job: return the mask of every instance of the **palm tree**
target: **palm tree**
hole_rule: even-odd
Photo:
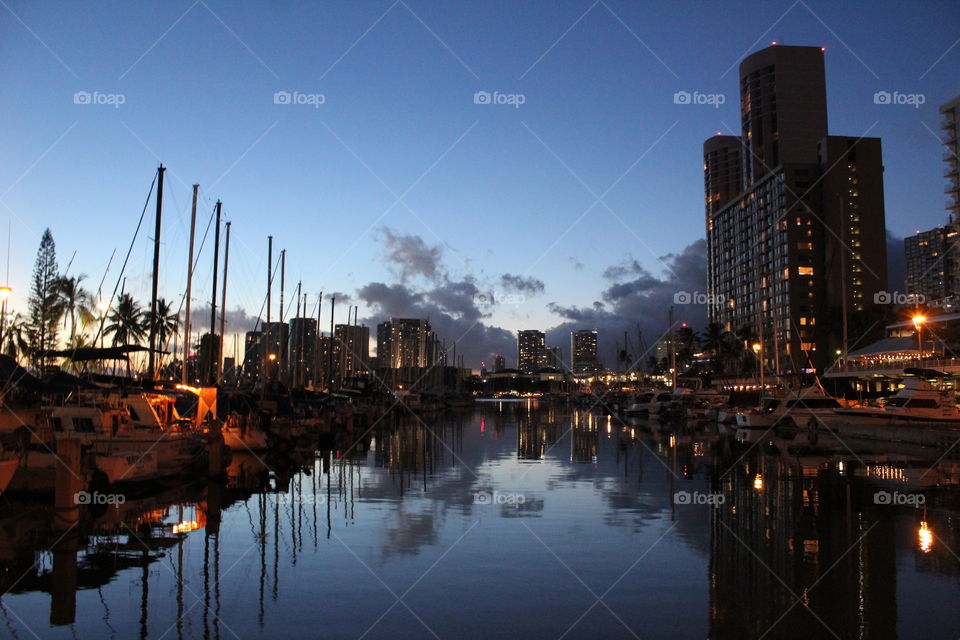
[[[710,354],[712,368],[716,374],[722,374],[725,353],[723,347],[724,337],[725,331],[722,325],[716,322],[711,322],[705,328],[701,338],[701,347]]]
[[[144,313],[139,304],[128,294],[122,294],[119,298],[115,308],[108,317],[109,324],[105,327],[104,333],[113,335],[112,345],[139,344],[145,335],[144,328]]]
[[[58,278],[55,286],[57,294],[57,303],[59,312],[63,315],[63,325],[66,329],[68,317],[70,321],[70,342],[73,342],[76,332],[78,318],[84,327],[95,318],[92,299],[89,293],[81,285],[82,281],[87,277],[83,274],[74,277],[62,276]]]
[[[72,336],[66,348],[69,351],[95,346],[90,338],[82,334]],[[77,374],[81,373],[87,361],[74,361],[70,356],[64,357],[64,365],[72,369]]]
[[[29,329],[27,320],[18,313],[12,315],[10,321],[3,330],[3,342],[2,349],[5,354],[13,358],[18,360],[22,357],[27,355],[30,346],[29,337]]]
[[[119,297],[116,307],[108,317],[109,325],[105,327],[104,334],[113,334],[112,346],[135,344],[139,344],[144,336],[144,313],[139,304],[128,294],[123,294]],[[127,376],[131,375],[129,355],[127,355]]]
[[[158,298],[156,305],[156,320],[154,320],[154,315],[148,310],[144,315],[144,319],[143,323],[145,332],[148,336],[152,328],[154,329],[156,338],[156,348],[159,350],[166,350],[170,339],[179,330],[180,324],[179,313],[172,310],[172,303],[163,298]]]

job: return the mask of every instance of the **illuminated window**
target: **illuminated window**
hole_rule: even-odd
[[[814,271],[813,267],[798,266],[798,275],[805,276],[810,276],[814,275]]]

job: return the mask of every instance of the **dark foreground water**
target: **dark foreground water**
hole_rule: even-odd
[[[960,633],[960,473],[954,461],[871,454],[852,448],[791,455],[765,447],[737,448],[710,428],[667,427],[522,402],[478,404],[476,411],[423,418],[390,417],[368,433],[344,434],[325,451],[309,446],[271,457],[236,456],[228,483],[170,486],[161,494],[129,496],[123,505],[90,509],[68,534],[54,527],[51,507],[7,498],[0,507],[0,638],[525,638],[924,638],[956,638]]]

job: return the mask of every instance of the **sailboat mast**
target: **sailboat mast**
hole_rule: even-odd
[[[191,304],[192,290],[193,266],[197,204],[199,184],[193,184],[193,190],[190,232],[189,239],[187,281],[184,326],[183,359],[181,370],[181,382],[185,387],[188,383],[188,364],[190,353]]]
[[[214,253],[213,270],[213,279],[211,301],[210,332],[210,343],[209,347],[210,351],[209,368],[207,372],[208,382],[211,386],[216,386],[217,367],[216,363],[219,358],[219,353],[214,353],[216,346],[216,315],[218,284],[219,250],[220,240],[221,209],[222,205],[219,199],[216,204],[215,215]]]
[[[226,302],[228,273],[230,238],[231,222],[227,221],[225,227],[226,232],[223,271],[223,281],[221,302],[220,315],[220,335],[217,341],[218,349],[218,357],[217,364],[218,374],[217,378],[219,381],[219,368],[222,361],[224,348],[225,332],[225,322]]]
[[[156,213],[154,242],[153,265],[150,317],[149,345],[147,378],[152,381],[154,379],[155,369],[156,332],[158,323],[156,315],[157,307],[158,281],[159,269],[161,224],[162,210],[163,182],[165,169],[161,163],[158,169],[158,190],[156,202]]]

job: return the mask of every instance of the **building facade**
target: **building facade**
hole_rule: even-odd
[[[828,136],[823,51],[818,47],[771,46],[747,57],[740,65],[741,136],[717,136],[704,142],[704,177],[708,267],[708,317],[730,331],[750,330],[763,345],[761,353],[768,371],[787,374],[830,365],[843,345],[846,325],[860,326],[875,309],[875,294],[886,290],[886,251],[881,148],[879,139]]]
[[[545,336],[544,332],[537,330],[522,330],[518,332],[518,369],[523,372],[528,373],[532,373],[540,368],[541,355],[545,348]]]
[[[598,332],[594,330],[579,330],[571,333],[571,369],[574,375],[593,375],[599,370],[598,353]]]

